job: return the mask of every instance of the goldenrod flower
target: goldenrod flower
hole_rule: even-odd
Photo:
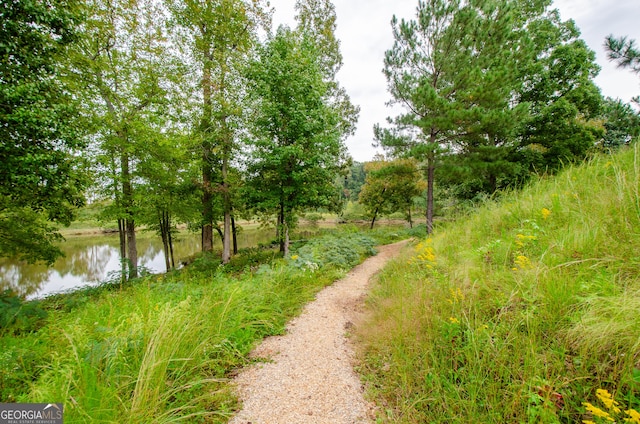
[[[520,269],[528,269],[532,267],[532,266],[531,262],[529,258],[523,255],[518,255],[514,261],[515,265]]]
[[[551,215],[551,211],[550,210],[546,208],[542,208],[541,212],[542,214],[543,219],[545,219],[545,220]]]
[[[519,247],[524,247],[527,242],[536,240],[538,238],[535,236],[531,235],[517,234],[516,237],[516,245]]]
[[[415,249],[416,255],[414,259],[423,262],[427,262],[427,268],[432,268],[432,266],[436,261],[436,256],[434,250],[430,245],[432,241],[431,239],[427,239],[427,240],[416,245]]]
[[[448,300],[451,304],[460,302],[460,301],[464,300],[464,294],[460,288],[455,289],[451,288],[450,287],[449,291],[452,297]]]
[[[615,422],[613,418],[611,418],[610,414],[605,411],[604,411],[588,402],[584,402],[583,404],[586,408],[593,416],[603,418],[609,421]]]
[[[617,414],[621,412],[621,410],[618,406],[619,404],[607,390],[603,389],[599,389],[596,391],[596,395],[601,402],[606,406],[608,410],[612,411]]]
[[[636,424],[640,424],[640,413],[634,409],[630,409],[625,411],[625,415],[626,414],[631,418],[625,418],[625,422],[635,423]]]

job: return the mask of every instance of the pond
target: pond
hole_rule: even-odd
[[[10,259],[0,259],[0,292],[9,289],[22,296],[31,299],[86,286],[95,285],[114,278],[121,269],[119,254],[119,239],[117,235],[70,236],[59,246],[66,256],[59,258],[50,268],[43,264],[32,264]],[[146,233],[140,233],[137,238],[139,265],[152,273],[162,273],[166,271],[162,242],[158,236]],[[174,242],[174,253],[177,267],[180,261],[200,251],[201,247],[200,234],[182,232]],[[274,229],[246,229],[238,234],[238,248],[257,246],[258,243],[270,241],[274,236]],[[216,237],[214,248],[219,248],[220,240]]]

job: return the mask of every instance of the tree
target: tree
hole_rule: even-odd
[[[227,264],[231,255],[231,215],[233,207],[231,202],[230,171],[238,146],[239,124],[244,116],[240,100],[243,95],[242,70],[246,60],[256,40],[256,28],[268,21],[260,1],[236,0],[188,0],[168,2],[172,11],[176,28],[180,31],[182,43],[188,45],[191,53],[190,61],[197,67],[201,103],[196,134],[201,154],[202,178],[202,250],[210,252],[213,248],[213,234],[216,197],[221,201],[223,221],[223,244],[222,261]]]
[[[425,164],[427,184],[427,206],[426,210],[427,232],[433,231],[433,195],[437,153],[443,148],[452,148],[455,153],[478,145],[495,147],[509,137],[526,112],[525,107],[512,104],[513,93],[518,84],[516,68],[531,55],[522,42],[521,32],[517,29],[528,9],[521,11],[514,2],[503,1],[465,2],[460,1],[428,0],[419,2],[415,20],[399,22],[394,16],[392,24],[395,41],[393,48],[386,53],[384,71],[392,98],[391,103],[403,106],[406,112],[389,121],[393,128],[375,127],[376,137],[380,144],[397,155],[402,154],[414,157]]]
[[[84,96],[85,110],[90,111],[96,130],[94,137],[99,143],[98,169],[107,181],[104,186],[114,201],[108,213],[118,221],[123,269],[123,275],[132,278],[137,276],[136,220],[139,213],[139,205],[136,201],[136,168],[141,158],[150,147],[147,142],[153,138],[152,133],[162,131],[166,123],[161,118],[164,114],[171,64],[168,60],[163,22],[164,12],[158,4],[151,0],[93,0],[86,3],[87,19],[80,28],[81,38],[72,56],[78,87]]]
[[[335,98],[334,81],[325,79],[321,50],[312,35],[302,30],[294,31],[281,26],[277,31],[258,52],[258,59],[252,66],[250,72],[251,90],[257,97],[257,115],[254,119],[252,153],[248,163],[247,195],[257,210],[277,214],[280,249],[287,256],[289,247],[289,231],[295,224],[296,213],[305,209],[322,207],[331,205],[339,188],[335,183],[335,177],[346,161],[346,149],[342,138],[352,130],[353,115],[344,111],[355,109],[342,107],[348,102],[347,98]]]
[[[377,216],[401,211],[406,213],[407,219],[412,224],[411,207],[413,203],[413,198],[420,195],[424,189],[420,176],[420,172],[414,159],[398,159],[390,162],[382,160],[365,163],[365,169],[367,175],[358,200],[365,208],[372,219],[370,228],[373,229]]]
[[[360,162],[355,162],[350,166],[348,175],[344,177],[343,187],[345,199],[355,201],[357,200],[363,185],[365,184],[366,173],[364,168],[365,164]]]
[[[562,22],[556,10],[549,10],[550,0],[445,1],[430,0],[419,2],[416,21],[392,21],[396,42],[385,58],[385,71],[394,103],[405,106],[406,113],[388,121],[394,126],[389,129],[375,127],[379,143],[391,151],[415,157],[424,162],[427,175],[427,231],[432,231],[433,207],[433,183],[437,158],[446,165],[446,183],[466,186],[464,190],[470,198],[479,192],[492,192],[526,179],[532,170],[556,169],[563,163],[583,158],[601,134],[596,119],[601,95],[592,80],[598,71],[594,55],[578,37],[579,32],[572,21]]]
[[[197,161],[190,150],[186,148],[188,136],[174,131],[165,133],[151,133],[153,137],[147,140],[147,144],[150,148],[140,158],[136,173],[140,180],[138,193],[142,193],[139,200],[140,208],[139,222],[148,228],[156,231],[162,240],[166,267],[167,271],[176,267],[173,252],[173,243],[178,223],[196,224],[200,223],[200,200],[195,182],[198,178],[199,170],[195,165]]]
[[[603,103],[601,118],[603,122],[605,133],[602,139],[602,147],[606,149],[613,149],[628,144],[634,139],[640,135],[640,115],[630,104],[626,103],[619,99],[606,98]]]
[[[593,80],[600,69],[595,62],[595,53],[589,49],[583,40],[579,39],[580,32],[573,21],[562,22],[557,11],[553,10],[532,23],[530,33],[537,52],[536,60],[523,74],[524,85],[518,96],[518,102],[530,103],[531,117],[525,123],[521,132],[521,152],[529,163],[533,171],[543,172],[556,170],[567,163],[583,160],[604,133],[597,120],[600,112],[601,95]]]
[[[29,262],[44,261],[51,263],[63,253],[53,243],[61,238],[54,223],[68,225],[72,218],[74,208],[84,203],[83,192],[88,180],[81,170],[80,154],[84,148],[75,103],[69,90],[61,77],[66,50],[76,39],[76,27],[81,22],[78,4],[67,0],[53,0],[47,3],[24,0],[1,0],[0,5],[0,108],[0,257],[16,256]]]

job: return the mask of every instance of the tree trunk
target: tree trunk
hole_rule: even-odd
[[[169,227],[167,222],[168,220],[168,212],[164,210],[159,213],[159,225],[161,237],[163,245],[163,250],[165,261],[166,271],[168,272],[171,268],[170,262],[169,243]]]
[[[220,228],[218,224],[216,222],[216,224],[214,227],[217,233],[220,238],[221,243],[223,246],[224,242],[224,235],[223,231]]]
[[[138,259],[137,250],[136,238],[135,225],[135,221],[132,219],[126,219],[127,238],[128,250],[129,272],[128,279],[136,278],[138,275],[137,263]]]
[[[134,204],[130,170],[129,157],[127,153],[122,153],[121,158],[122,190],[122,196],[125,217],[125,227],[127,243],[127,257],[129,266],[128,279],[137,278],[137,250],[135,228],[135,223],[133,211]],[[120,136],[124,140],[128,139],[126,134]]]
[[[278,219],[278,228],[277,232],[280,249],[279,249],[281,253],[285,254],[285,237],[284,232],[285,226],[284,205],[281,201],[280,208]]]
[[[213,156],[213,150],[211,144],[212,109],[211,64],[209,60],[205,60],[202,79],[203,99],[203,115],[200,129],[204,137],[202,148],[202,182],[203,186],[202,207],[202,252],[211,252],[213,249],[213,196],[211,188],[212,184],[212,167],[211,160]]]
[[[284,233],[284,245],[283,254],[286,258],[289,255],[290,247],[289,231],[289,227],[285,220],[284,222],[284,229],[283,227]]]
[[[222,191],[223,197],[224,221],[223,249],[222,256],[222,263],[225,264],[229,263],[231,256],[231,203],[230,199],[229,186],[227,181],[228,177],[228,153],[223,153],[222,173],[223,183]]]
[[[435,151],[431,150],[428,154],[427,161],[427,198],[426,219],[427,235],[432,234],[433,230],[434,202],[434,188],[435,166]],[[436,134],[435,129],[432,129],[430,136],[430,143],[433,149],[435,149],[436,141]]]
[[[127,257],[127,250],[126,235],[125,220],[121,218],[118,218],[118,225],[119,241],[120,251],[121,273],[121,279],[123,282],[126,281],[127,269],[126,259]]]
[[[374,215],[372,221],[370,225],[370,229],[373,229],[379,210],[381,204],[384,204],[384,200],[383,201],[379,203],[374,212]],[[386,191],[387,187],[386,186],[382,189],[381,193],[381,197],[384,199],[384,194]]]
[[[203,170],[203,190],[202,205],[203,209],[202,216],[202,252],[211,252],[213,249],[213,210],[212,203],[213,197],[211,191],[211,173]]]
[[[175,269],[175,259],[173,247],[173,241],[171,229],[168,234],[169,245],[171,261],[171,268],[174,269]]]
[[[408,210],[407,215],[411,230],[413,228],[412,215],[411,211],[411,207],[409,207]]]
[[[235,223],[235,220],[233,215],[231,215],[232,237],[233,235],[233,251],[234,255],[237,255],[238,251],[237,236],[237,231]]]
[[[378,208],[376,208],[376,210],[374,212],[373,218],[370,225],[370,230],[374,228],[374,226],[377,216],[378,212]]]

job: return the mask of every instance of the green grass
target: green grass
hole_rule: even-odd
[[[161,277],[148,277],[124,285],[112,284],[47,299],[30,308],[43,308],[47,313],[46,318],[29,316],[11,329],[3,329],[0,338],[0,393],[2,402],[64,402],[66,423],[96,422],[118,423],[225,422],[238,406],[229,379],[234,370],[249,363],[248,354],[258,341],[266,336],[282,333],[286,324],[317,291],[339,278],[351,266],[373,252],[371,239],[351,231],[344,231],[342,235],[325,235],[313,242],[314,249],[325,254],[337,251],[352,259],[341,266],[325,264],[308,249],[302,262],[297,258],[274,258],[273,253],[254,250],[235,258],[232,264],[222,267],[217,260],[203,258],[184,270]],[[6,311],[15,316],[16,305],[7,303]]]
[[[570,423],[597,419],[583,405],[587,401],[624,422],[624,408],[640,411],[640,146],[636,145],[614,156],[599,156],[584,166],[570,168],[555,178],[542,179],[518,193],[505,196],[499,203],[488,203],[466,219],[440,227],[431,239],[421,241],[381,274],[369,302],[370,318],[358,333],[363,363],[360,370],[373,398],[381,405],[379,422],[420,423],[491,422]],[[619,415],[606,408],[595,391],[606,388],[622,405]]]

